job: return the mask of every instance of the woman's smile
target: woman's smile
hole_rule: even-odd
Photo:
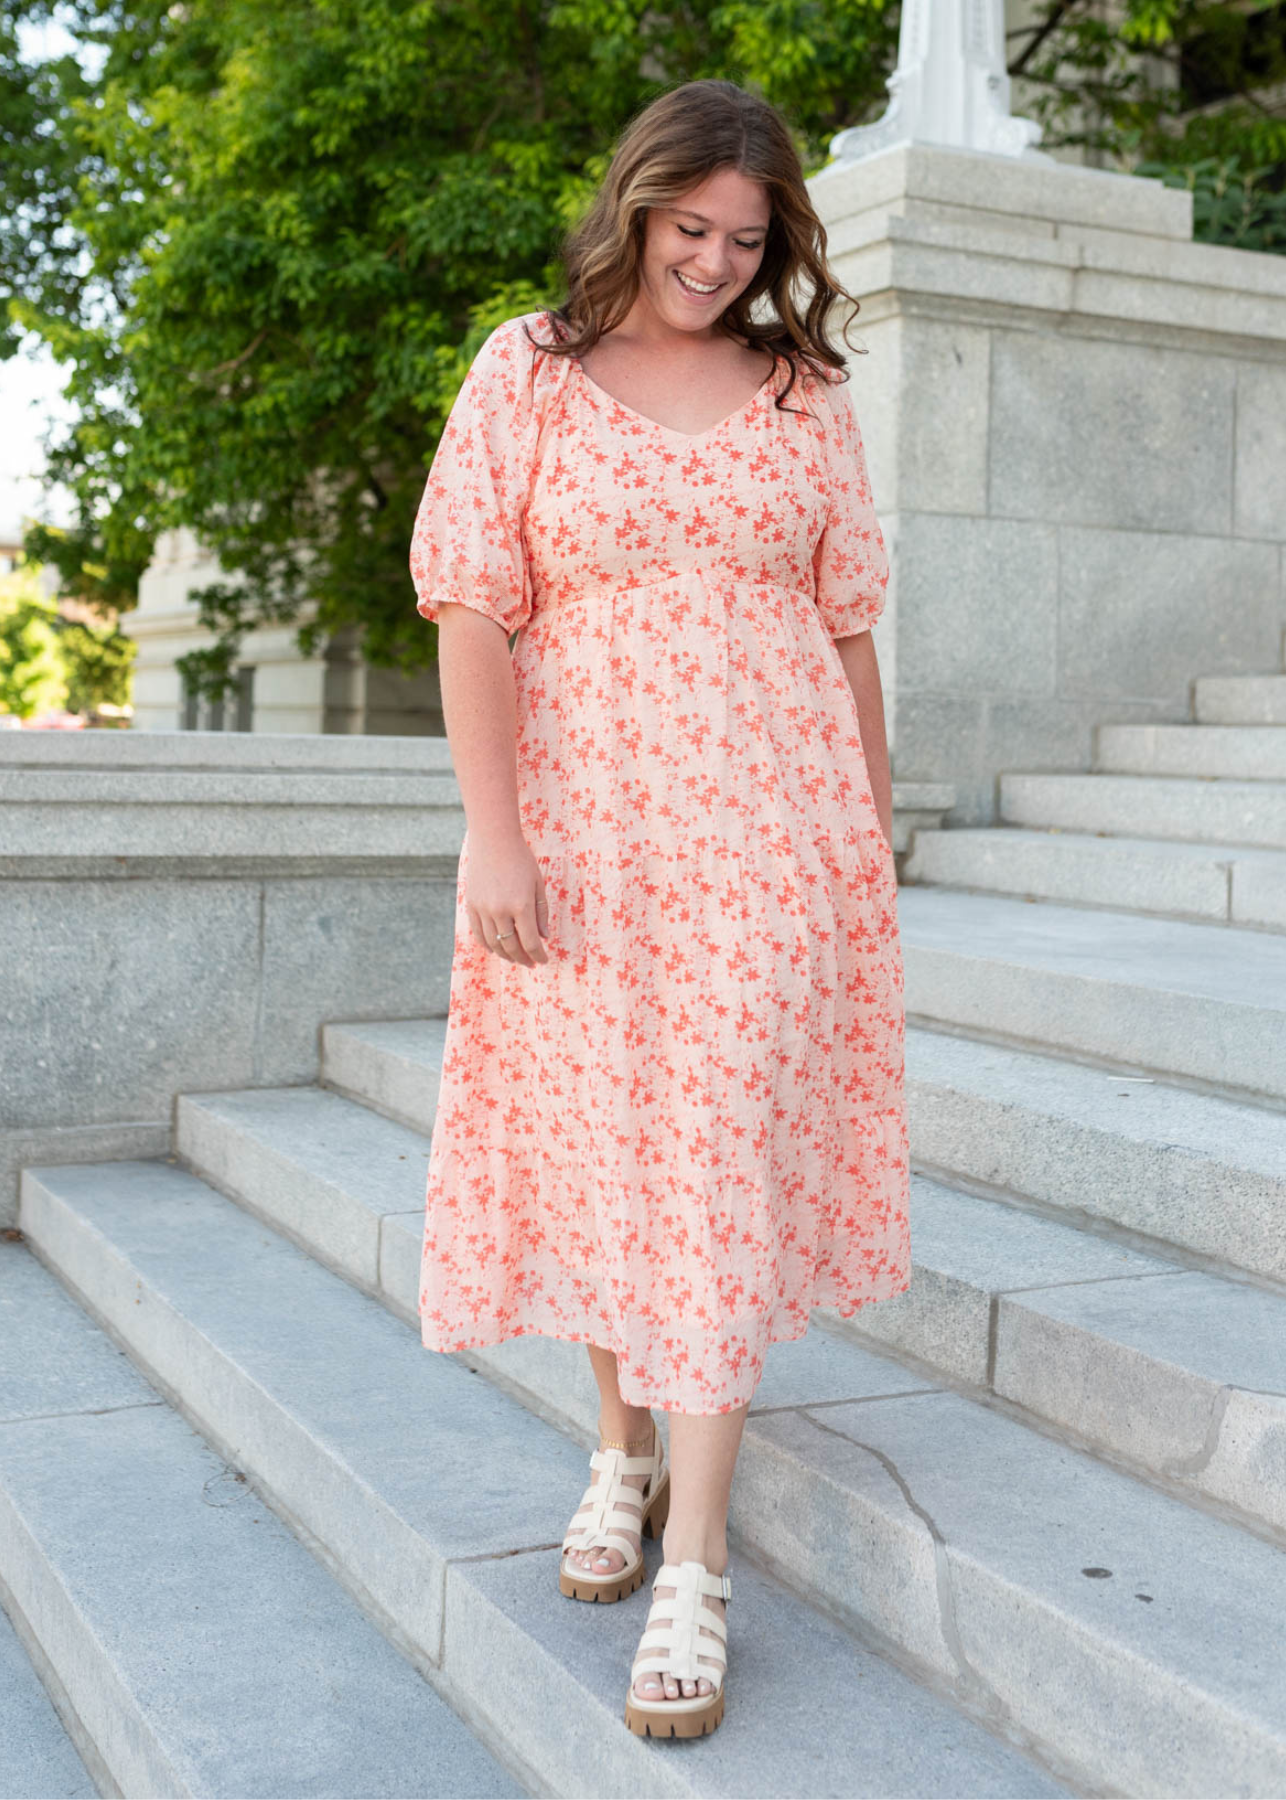
[[[704,303],[723,287],[724,283],[699,283],[696,278],[685,275],[682,271],[674,270],[675,274],[681,289],[686,295],[700,303]]]

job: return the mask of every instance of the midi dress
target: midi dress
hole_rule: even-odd
[[[751,1400],[770,1344],[804,1336],[815,1305],[849,1315],[910,1285],[903,981],[894,862],[874,805],[854,696],[833,640],[868,629],[882,612],[889,570],[848,383],[804,362],[782,409],[784,357],[751,400],[710,429],[690,435],[652,421],[606,394],[573,357],[541,354],[557,327],[536,311],[504,321],[482,344],[444,426],[414,527],[411,563],[418,613],[433,621],[448,601],[480,610],[511,637],[520,826],[546,883],[546,964],[511,964],[473,939],[465,905],[470,832],[460,851],[446,1038],[429,1156],[419,1295],[422,1345],[442,1352],[484,1347],[532,1332],[612,1350],[626,1403],[696,1414],[725,1413]]]

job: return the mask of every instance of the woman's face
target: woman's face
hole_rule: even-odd
[[[640,289],[665,324],[687,331],[709,330],[726,307],[750,284],[761,264],[771,208],[765,188],[733,168],[720,169],[670,204],[648,209]]]

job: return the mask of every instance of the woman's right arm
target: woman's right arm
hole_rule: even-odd
[[[438,655],[444,720],[465,812],[469,838],[467,908],[475,940],[494,949],[499,932],[514,928],[516,936],[506,937],[497,953],[526,966],[549,961],[542,939],[546,918],[543,876],[522,832],[516,772],[516,701],[512,661],[504,628],[467,604],[443,603],[438,608]]]
[[[439,672],[444,718],[468,826],[467,908],[472,936],[496,956],[528,966],[549,960],[541,937],[546,920],[543,875],[521,829],[517,775],[517,706],[509,639],[530,617],[532,594],[521,529],[539,425],[531,381],[531,351],[520,317],[495,328],[478,351],[446,422],[427,478],[412,537],[410,562],[420,614],[437,625]]]

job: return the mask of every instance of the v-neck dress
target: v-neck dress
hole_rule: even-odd
[[[511,964],[473,940],[465,905],[469,833],[460,854],[448,1022],[429,1160],[419,1299],[422,1344],[440,1352],[483,1347],[531,1332],[613,1350],[626,1403],[697,1414],[725,1413],[751,1400],[770,1343],[802,1337],[816,1305],[847,1316],[910,1285],[903,984],[894,863],[873,802],[854,696],[833,640],[869,629],[883,610],[889,568],[848,385],[805,366],[781,409],[784,359],[752,399],[713,428],[689,435],[650,420],[607,395],[573,357],[541,354],[555,327],[535,311],[497,326],[478,352],[445,425],[415,523],[411,562],[419,613],[433,621],[448,601],[480,610],[512,638],[520,825],[546,882],[548,963]]]

